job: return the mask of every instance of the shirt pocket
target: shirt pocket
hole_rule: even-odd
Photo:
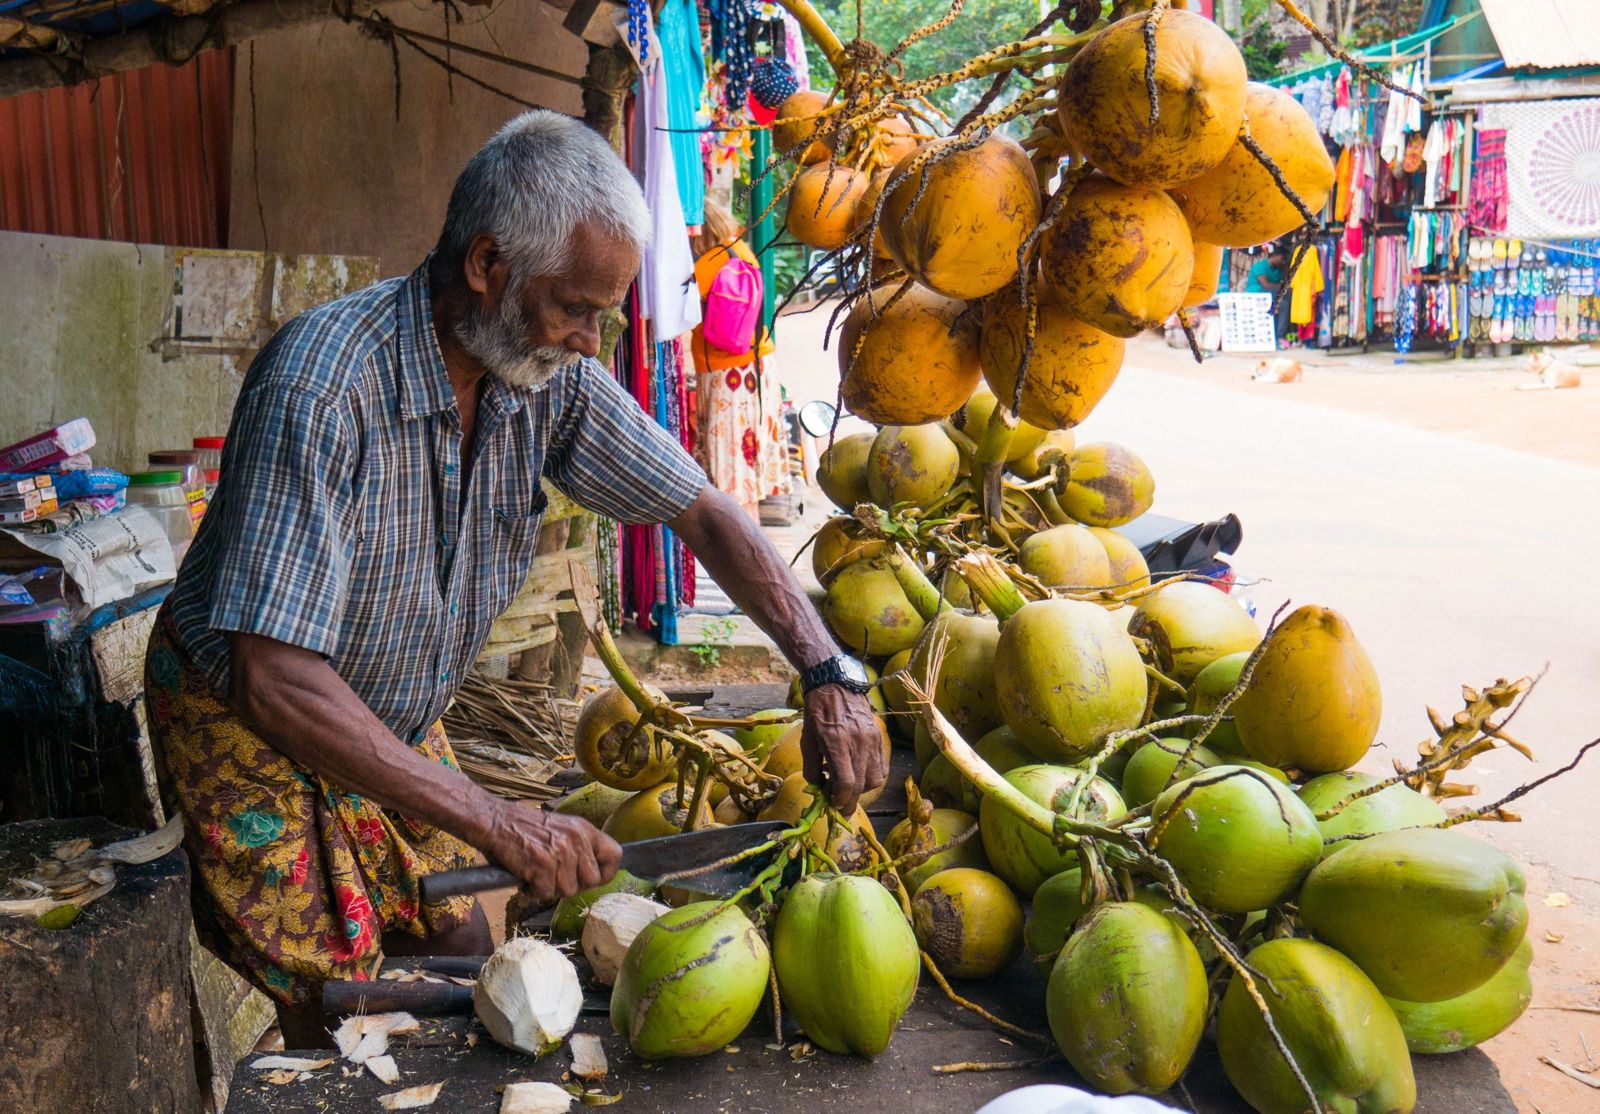
[[[533,558],[547,502],[543,493],[539,492],[531,510],[496,507],[493,512],[489,555],[487,615],[490,619],[499,617],[510,604],[524,584]]]

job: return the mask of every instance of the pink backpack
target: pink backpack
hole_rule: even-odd
[[[757,326],[762,308],[764,291],[761,270],[744,259],[733,256],[719,269],[707,294],[702,324],[702,334],[708,345],[724,352],[738,355],[748,352],[754,347]]]

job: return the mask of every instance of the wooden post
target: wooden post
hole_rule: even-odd
[[[195,1114],[200,1108],[191,1024],[189,972],[190,895],[187,860],[181,849],[141,866],[116,866],[116,888],[88,906],[67,928],[51,931],[21,917],[0,917],[0,1105],[6,1111],[157,1111]],[[59,821],[29,821],[0,827],[0,875],[25,874],[59,842],[85,836],[99,845],[137,834],[99,818]]]

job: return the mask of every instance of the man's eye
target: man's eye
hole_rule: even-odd
[[[579,305],[568,305],[562,307],[564,313],[569,317],[580,317],[587,313],[587,307]]]

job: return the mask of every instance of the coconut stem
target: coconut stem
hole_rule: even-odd
[[[1197,364],[1203,363],[1203,355],[1198,343],[1197,337],[1190,317],[1186,308],[1180,308],[1177,312],[1178,319],[1193,358]]]
[[[941,610],[950,610],[951,606],[942,596],[919,565],[913,561],[896,545],[885,550],[885,560],[911,605],[925,621],[931,621]]]
[[[573,560],[569,565],[569,577],[577,610],[598,656],[617,685],[628,697],[642,717],[656,723],[678,726],[687,725],[689,720],[670,705],[658,703],[647,691],[628,665],[600,612],[597,592],[585,566]]]
[[[1002,623],[1021,610],[1027,602],[1000,562],[990,554],[974,553],[957,559],[954,568],[968,584],[972,591]]]
[[[713,763],[709,754],[703,754],[696,759],[696,778],[693,796],[684,831],[694,831],[699,825],[700,811],[704,804],[709,791]]]

